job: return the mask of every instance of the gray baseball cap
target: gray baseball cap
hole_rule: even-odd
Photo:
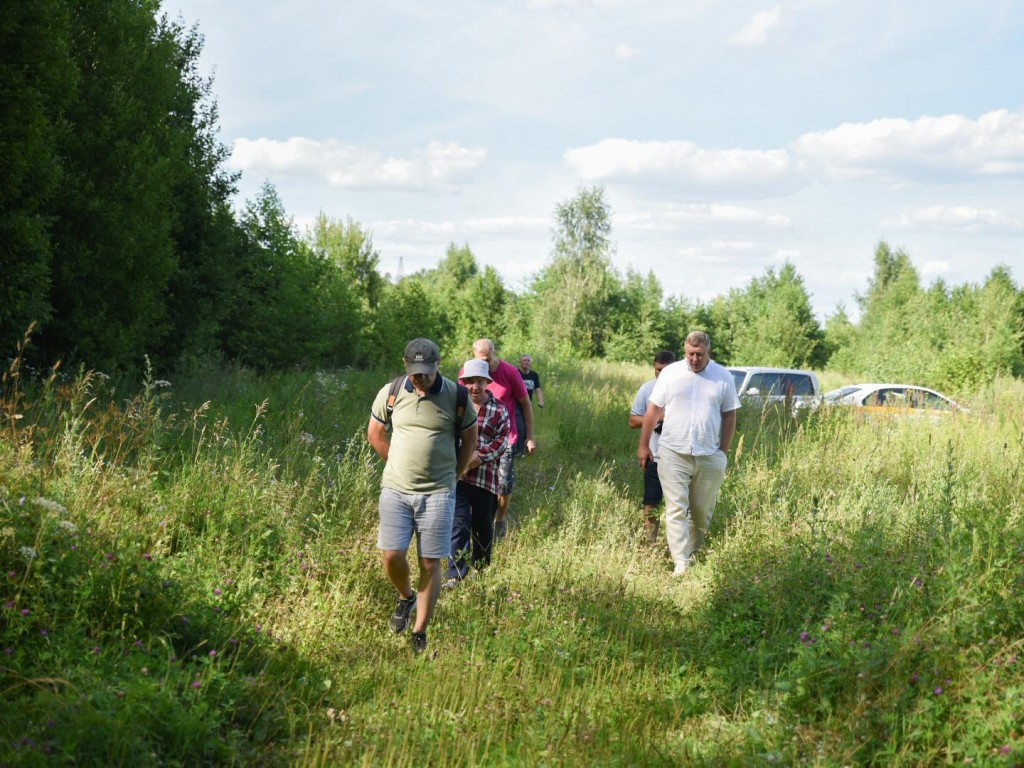
[[[435,343],[428,339],[418,338],[408,342],[403,358],[408,375],[419,374],[431,374],[437,371],[440,360],[439,350]]]

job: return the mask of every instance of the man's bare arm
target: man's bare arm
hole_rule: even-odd
[[[719,448],[727,454],[736,431],[737,410],[721,413],[721,432]]]
[[[656,405],[653,403],[649,403],[643,419],[639,444],[637,454],[641,467],[646,467],[649,462],[653,460],[653,456],[650,446],[650,440],[658,423],[664,418],[664,408]]]
[[[388,458],[390,444],[386,437],[386,429],[385,425],[371,416],[367,430],[367,439],[371,446],[380,457],[386,462]]]

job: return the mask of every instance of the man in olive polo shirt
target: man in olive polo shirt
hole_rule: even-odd
[[[388,413],[391,384],[385,385],[378,393],[372,406],[367,435],[371,446],[386,463],[380,486],[378,548],[382,550],[385,575],[399,593],[398,605],[389,623],[393,632],[402,633],[415,613],[412,646],[416,654],[427,650],[426,630],[441,588],[441,559],[449,554],[454,513],[456,480],[464,474],[477,446],[477,415],[467,397],[464,412],[458,415],[458,384],[438,374],[440,358],[437,346],[429,339],[419,338],[408,343],[403,359],[407,375]],[[419,578],[417,591],[412,590],[407,552],[414,533],[418,542]],[[392,430],[390,441],[386,438],[389,424]],[[461,447],[456,447],[460,435]]]

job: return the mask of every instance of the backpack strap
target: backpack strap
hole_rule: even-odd
[[[468,388],[456,382],[457,391],[456,406],[456,430],[461,432],[461,421],[466,409],[469,395]]]
[[[385,408],[386,420],[386,428],[391,429],[391,420],[398,394],[405,383],[407,376],[403,374],[395,378],[391,384]]]
[[[456,408],[454,441],[457,457],[462,441],[461,435],[462,431],[461,423],[467,406],[469,393],[467,388],[455,381],[457,390],[456,397]]]

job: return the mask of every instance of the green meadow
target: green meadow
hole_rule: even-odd
[[[794,418],[785,411],[744,409],[706,551],[696,567],[674,581],[665,545],[650,547],[643,539],[636,432],[627,428],[628,405],[649,367],[591,362],[542,370],[547,406],[537,417],[538,454],[518,464],[510,534],[497,546],[493,567],[443,594],[430,632],[430,657],[413,657],[407,639],[387,630],[395,599],[375,549],[380,463],[365,442],[365,427],[372,395],[395,373],[347,370],[258,376],[246,368],[197,368],[169,382],[146,378],[128,387],[89,373],[29,380],[15,363],[5,378],[0,411],[0,765],[228,765],[819,766],[1022,765],[1024,757],[1024,385],[1007,379],[966,398],[970,411],[937,421],[862,420],[839,408]]]

